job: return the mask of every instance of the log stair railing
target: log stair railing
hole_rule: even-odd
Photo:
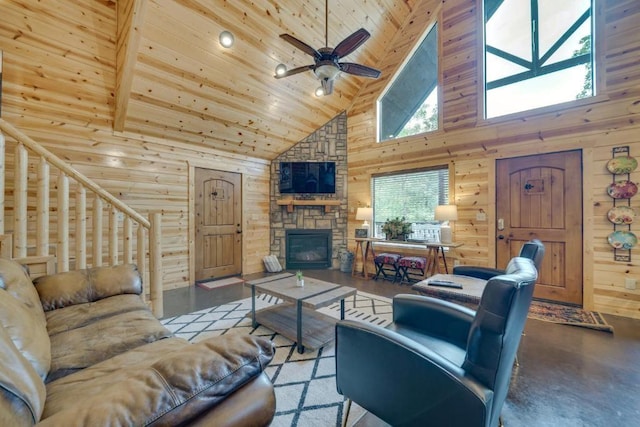
[[[72,262],[74,269],[135,262],[142,275],[145,291],[144,296],[156,317],[163,317],[161,250],[161,214],[154,211],[146,218],[3,119],[0,119],[0,254],[28,263],[55,264],[55,272],[69,272]],[[6,147],[5,134],[16,142],[13,166],[13,191],[7,191],[7,195],[13,194],[12,207],[5,197],[5,179],[9,174],[5,169]],[[35,155],[33,162],[37,162],[37,182],[34,189],[29,186],[29,154]],[[51,200],[50,180],[55,176],[50,170],[50,165],[56,169],[55,200]],[[6,232],[5,214],[12,211],[13,225],[11,232]],[[70,209],[70,186],[75,190],[74,209]],[[56,227],[56,242],[50,242],[50,226]],[[91,208],[87,208],[87,197],[92,197]],[[29,199],[30,193],[36,195],[35,203]],[[108,224],[102,219],[106,210],[108,217]],[[56,212],[56,218],[50,218],[50,212]],[[107,238],[106,246],[103,238],[106,233]],[[105,245],[108,253],[103,254]],[[35,220],[30,212],[35,212]]]

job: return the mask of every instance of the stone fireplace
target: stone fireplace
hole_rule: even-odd
[[[347,166],[346,130],[347,120],[346,113],[343,112],[274,160],[271,165],[270,218],[270,228],[271,236],[270,253],[276,256],[285,269],[323,268],[339,268],[341,252],[347,249],[347,200],[346,196]],[[281,193],[279,187],[280,165],[282,161],[301,161],[336,162],[336,194],[327,194],[311,195],[312,203],[305,203],[304,195],[298,194],[290,195]],[[291,250],[289,239],[291,232],[305,232],[309,240],[319,242],[320,234],[329,236],[326,242],[327,250],[322,253],[328,260],[314,260],[319,254],[313,252],[316,248],[295,247]],[[296,206],[284,206],[279,204],[284,198],[296,198]],[[302,259],[291,259],[289,255],[296,254]],[[324,200],[331,202],[323,205]]]
[[[286,266],[290,269],[303,269],[326,268],[331,267],[332,261],[332,230],[322,230],[294,229],[286,231]]]

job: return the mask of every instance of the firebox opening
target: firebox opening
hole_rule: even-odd
[[[328,268],[331,266],[332,254],[332,230],[318,229],[295,229],[286,231],[286,269],[315,269]]]

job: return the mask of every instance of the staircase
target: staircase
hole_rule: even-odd
[[[0,255],[16,259],[29,267],[32,276],[92,267],[125,263],[136,263],[143,278],[144,297],[157,317],[163,316],[161,249],[161,213],[151,213],[147,219],[118,199],[26,135],[4,120],[0,118]],[[14,146],[12,169],[5,166],[7,149]]]

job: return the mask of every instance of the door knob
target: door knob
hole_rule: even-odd
[[[502,235],[498,235],[498,239],[500,240],[504,240],[505,236],[501,234]]]

